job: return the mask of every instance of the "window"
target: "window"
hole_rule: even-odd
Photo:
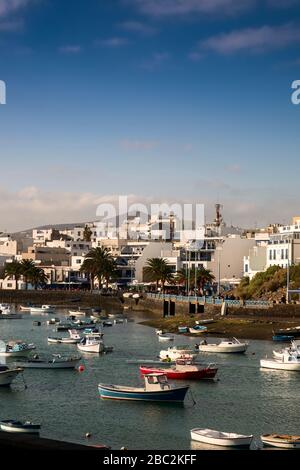
[[[249,272],[249,268],[248,264],[245,264],[245,272],[249,273],[247,272]]]

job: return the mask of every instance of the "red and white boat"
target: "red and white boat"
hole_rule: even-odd
[[[168,368],[153,368],[144,366],[140,366],[140,371],[142,375],[154,373],[162,373],[167,376],[168,379],[179,380],[191,380],[210,379],[214,378],[216,374],[218,369],[215,364],[198,364],[191,361],[183,360],[177,360],[175,366]]]

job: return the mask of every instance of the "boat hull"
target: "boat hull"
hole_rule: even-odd
[[[300,372],[300,362],[296,363],[292,363],[278,361],[268,360],[261,360],[260,362],[260,366],[261,368],[265,368],[277,370],[297,371]]]
[[[300,441],[298,438],[297,440],[278,438],[274,437],[274,438],[266,436],[262,435],[264,436],[261,436],[261,440],[265,446],[275,447],[279,448],[296,449],[300,449]]]
[[[206,367],[195,371],[178,371],[171,369],[150,368],[144,367],[140,367],[140,371],[142,375],[154,373],[162,373],[167,376],[168,379],[177,380],[192,380],[209,379],[213,379],[217,372],[218,368],[210,368]]]
[[[81,339],[63,338],[50,338],[49,336],[48,341],[48,343],[57,344],[75,344],[79,343]]]
[[[0,427],[1,431],[14,433],[39,434],[41,425],[18,425],[11,423],[7,422],[0,422]]]
[[[189,387],[185,387],[167,390],[159,391],[146,391],[143,389],[132,391],[124,389],[125,390],[119,390],[115,389],[99,384],[98,388],[99,392],[101,398],[106,399],[110,399],[136,401],[166,402],[175,402],[182,403],[184,399]]]
[[[192,430],[191,433],[191,439],[195,441],[212,445],[220,446],[225,447],[249,447],[252,441],[253,437],[254,436],[248,436],[237,438],[221,438],[223,439],[211,437],[199,434],[196,432]]]
[[[27,349],[27,350],[11,352],[0,352],[0,357],[25,357],[30,353],[31,353],[33,349]]]
[[[20,372],[22,372],[22,369],[18,370],[18,369],[14,370],[9,370],[4,372],[0,372],[0,386],[5,387],[11,385],[12,381],[17,377]]]
[[[104,349],[103,345],[100,342],[99,344],[91,345],[85,345],[77,344],[77,348],[81,351],[87,353],[99,353],[103,351]]]
[[[199,345],[199,350],[200,352],[221,353],[244,353],[247,349],[248,346],[244,344],[240,345],[234,346],[228,346],[208,345]]]

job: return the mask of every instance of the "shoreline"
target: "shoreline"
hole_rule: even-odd
[[[208,329],[205,333],[197,334],[185,333],[179,335],[183,337],[187,336],[196,340],[200,340],[206,337],[218,337],[222,338],[231,337],[235,337],[239,339],[266,340],[273,341],[272,338],[274,331],[291,327],[300,326],[300,320],[294,319],[283,319],[266,317],[264,318],[249,318],[233,316],[221,317],[205,317],[197,315],[193,316],[185,316],[185,315],[169,318],[158,318],[150,315],[148,319],[139,323],[142,325],[164,330],[171,333],[178,334],[178,326],[186,326],[191,327],[195,325],[195,321],[210,318],[214,319],[215,323],[205,325]]]

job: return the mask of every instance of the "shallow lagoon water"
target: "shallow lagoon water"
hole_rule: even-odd
[[[299,396],[300,374],[296,372],[261,370],[258,361],[267,355],[271,357],[273,349],[285,346],[271,341],[251,341],[246,354],[201,354],[203,362],[217,362],[219,369],[215,381],[189,381],[195,404],[190,396],[186,397],[185,405],[131,402],[103,400],[99,398],[97,386],[99,382],[137,386],[142,385],[138,365],[125,363],[128,359],[156,358],[160,351],[173,343],[160,343],[156,337],[154,329],[138,324],[142,317],[142,313],[135,321],[104,329],[104,343],[115,348],[113,353],[99,356],[83,354],[81,362],[86,368],[82,373],[72,370],[24,370],[24,377],[27,389],[19,376],[10,389],[0,389],[1,419],[31,420],[42,424],[41,436],[94,445],[102,443],[116,450],[124,446],[130,449],[178,450],[214,448],[190,441],[190,429],[200,427],[245,434],[254,434],[253,448],[260,448],[259,437],[262,433],[289,433],[300,434],[299,425],[300,407]],[[54,331],[54,326],[47,326],[45,321],[54,316],[63,318],[69,312],[61,310],[54,315],[31,315],[25,312],[22,320],[1,320],[0,325],[0,338],[5,340],[18,339],[35,343],[38,353],[78,354],[76,345],[47,344],[47,336],[65,335]],[[177,335],[174,344],[195,344],[198,339]],[[42,321],[42,326],[32,326],[35,320]],[[84,438],[87,432],[93,436],[89,439]]]

